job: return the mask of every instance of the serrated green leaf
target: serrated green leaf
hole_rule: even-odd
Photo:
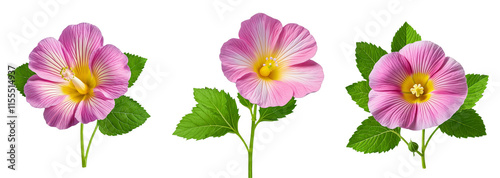
[[[296,101],[293,96],[292,98],[288,103],[283,106],[272,107],[264,108],[260,108],[259,111],[260,118],[258,121],[258,122],[267,121],[276,121],[280,118],[286,117],[286,115],[291,114],[296,106]]]
[[[27,81],[31,76],[35,75],[35,72],[31,71],[28,66],[28,63],[26,63],[16,68],[14,72],[15,72],[14,77],[15,75],[14,84],[19,92],[24,96],[25,96],[24,91],[24,86],[26,85]]]
[[[452,117],[442,124],[439,127],[442,132],[450,136],[453,136],[459,138],[478,137],[486,135],[486,129],[482,119],[476,112],[474,109],[466,109],[455,113]]]
[[[238,93],[238,96],[237,96],[240,103],[244,106],[250,109],[252,109],[253,104],[251,103],[250,102],[250,101],[244,98]]]
[[[357,130],[352,136],[349,140],[347,146],[359,152],[368,153],[380,153],[389,151],[396,147],[399,143],[401,139],[395,132],[399,134],[401,129],[399,127],[394,129],[390,129],[383,126],[371,116],[368,119],[364,120]]]
[[[418,41],[421,41],[421,37],[406,21],[403,26],[398,30],[393,38],[393,40],[391,44],[392,52],[397,52],[402,49],[405,45]]]
[[[228,94],[223,91],[215,89],[203,88],[205,89],[194,89],[194,97],[198,104],[192,109],[192,113],[185,115],[179,123],[173,135],[176,135],[188,139],[194,139],[199,140],[211,137],[220,137],[228,133],[238,133],[238,124],[239,118],[238,111],[235,100]]]
[[[367,112],[369,112],[368,103],[369,98],[368,97],[369,93],[371,90],[370,86],[368,81],[359,81],[361,82],[354,83],[351,85],[346,87],[346,89],[348,93],[351,97],[353,101],[355,101],[358,106],[362,108]]]
[[[364,42],[357,42],[356,45],[356,54],[355,52],[357,67],[364,79],[369,80],[369,75],[373,69],[373,68],[375,64],[380,58],[386,54],[387,54],[387,52],[381,48],[373,44]]]
[[[467,79],[468,93],[463,105],[461,106],[460,110],[470,109],[475,106],[477,102],[481,99],[486,88],[488,77],[487,75],[471,74],[467,74],[466,77]]]
[[[121,96],[115,100],[115,106],[105,119],[96,121],[99,126],[99,130],[105,135],[113,136],[125,134],[142,125],[150,116],[142,106],[138,103],[132,99],[126,96]]]
[[[131,73],[131,76],[129,80],[129,84],[128,87],[130,88],[135,82],[137,80],[143,69],[147,60],[148,59],[132,54],[128,53],[124,53],[128,58],[128,65],[130,69]]]

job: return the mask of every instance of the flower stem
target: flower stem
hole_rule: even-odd
[[[95,128],[89,141],[89,143],[87,147],[85,158],[86,163],[87,161],[87,160],[91,144],[97,129],[98,129],[98,124],[96,124]]]
[[[83,168],[87,167],[86,166],[86,161],[84,151],[84,142],[83,137],[84,139],[83,133],[84,125],[85,124],[81,123],[80,132],[80,137],[81,151],[82,167]]]
[[[426,142],[425,137],[425,129],[422,130],[422,142],[421,151],[416,151],[417,154],[421,156],[422,168],[425,169],[426,169],[425,154],[426,149],[429,143],[429,142],[433,136],[439,128],[440,127],[436,127],[436,128],[431,134],[427,140]],[[391,131],[399,137],[408,145],[410,144],[398,133],[394,131]]]
[[[86,150],[85,155],[84,152],[84,140],[83,131],[84,125],[82,122],[81,126],[80,135],[81,151],[82,163],[82,168],[85,168],[87,165],[87,160],[91,144],[96,132],[97,128],[98,128],[98,124],[96,124],[96,127],[95,127]]]
[[[403,138],[400,134],[392,130],[390,131],[393,132],[395,134],[406,143],[407,146],[409,146],[409,142],[407,142],[407,140]],[[422,153],[418,151],[416,151],[417,154],[421,156],[422,156]]]
[[[439,126],[437,127],[436,128],[432,133],[428,139],[425,145],[425,147],[427,147],[429,143],[429,142],[433,136],[439,128]]]
[[[423,129],[422,132],[422,142],[421,153],[420,157],[421,155],[422,168],[425,169],[426,169],[425,156],[426,145],[425,144],[425,129]]]
[[[257,105],[254,105],[253,113],[251,110],[252,118],[252,120],[251,133],[249,146],[248,151],[248,178],[252,178],[252,168],[253,160],[252,162],[253,152],[253,148],[254,140],[255,130],[257,126],[256,119]]]

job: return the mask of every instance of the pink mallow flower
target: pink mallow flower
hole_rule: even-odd
[[[105,118],[115,106],[114,100],[124,94],[128,88],[128,83],[131,73],[127,64],[128,58],[119,49],[112,45],[103,46],[103,38],[100,31],[96,26],[86,23],[68,26],[62,33],[59,39],[51,38],[46,38],[39,42],[37,47],[35,47],[29,56],[29,68],[36,73],[28,81],[24,88],[27,101],[32,106],[38,108],[45,108],[44,117],[48,125],[60,129],[66,129],[78,123],[88,123],[97,120],[101,120]]]
[[[398,52],[395,52],[384,55],[375,65],[369,77],[369,84],[372,89],[369,94],[369,99],[368,106],[375,119],[384,126],[391,128],[399,127],[414,130],[420,130],[440,125],[451,117],[463,104],[467,94],[468,89],[465,74],[461,65],[451,57],[447,57],[441,47],[429,41],[421,41],[407,45]]]
[[[315,55],[317,48],[315,40],[308,30],[301,26],[296,24],[288,24],[284,26],[279,21],[264,14],[260,13],[241,23],[239,34],[239,39],[232,38],[224,44],[221,49],[220,57],[223,73],[231,82],[235,82],[238,90],[241,95],[252,103],[257,104],[261,107],[283,106],[293,97],[303,97],[312,92],[318,91],[320,89],[324,76],[322,67],[318,64],[310,59]]]

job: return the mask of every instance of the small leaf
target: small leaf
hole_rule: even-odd
[[[355,52],[357,67],[364,79],[369,80],[369,75],[373,69],[373,68],[375,64],[380,58],[386,54],[387,54],[387,52],[381,48],[373,44],[364,42],[357,42],[356,45],[356,54]]]
[[[463,105],[461,106],[460,110],[470,109],[475,106],[478,101],[482,98],[483,94],[484,90],[485,91],[488,80],[488,76],[486,75],[472,74],[467,74],[466,77],[467,79],[468,93]]]
[[[267,121],[276,121],[280,118],[286,117],[286,115],[291,114],[296,106],[296,101],[292,96],[292,98],[288,103],[283,106],[272,107],[264,108],[260,108],[259,110],[260,118],[258,122]]]
[[[402,49],[405,45],[418,41],[421,41],[421,37],[406,21],[403,26],[398,30],[393,38],[393,40],[391,44],[392,52],[397,52]]]
[[[471,109],[467,109],[458,112],[454,114],[451,118],[439,126],[440,130],[447,135],[452,136],[459,138],[478,137],[486,135],[486,129],[482,119],[476,112],[475,110]]]
[[[132,99],[126,96],[121,96],[115,100],[115,106],[105,119],[96,121],[99,126],[99,130],[105,135],[113,136],[125,134],[142,125],[150,116],[142,106],[138,103]]]
[[[353,101],[355,101],[358,106],[362,108],[367,112],[369,112],[368,103],[369,98],[368,97],[371,90],[370,86],[368,81],[359,81],[361,82],[354,83],[351,85],[346,87],[346,89],[351,97]]]
[[[237,96],[240,103],[244,106],[250,109],[252,109],[253,104],[251,103],[250,102],[250,101],[244,98],[238,93],[238,96]]]
[[[192,109],[192,113],[185,115],[179,123],[173,135],[176,135],[188,139],[194,139],[199,140],[211,137],[220,137],[228,133],[238,133],[238,124],[239,118],[238,111],[235,100],[228,94],[223,91],[220,91],[216,89],[205,88],[203,89],[194,89],[194,97],[198,104]]]
[[[135,82],[137,80],[143,69],[147,60],[148,59],[132,54],[128,53],[124,53],[128,58],[128,65],[130,69],[131,73],[131,76],[129,80],[129,84],[128,87],[130,88]]]
[[[27,81],[31,76],[35,75],[35,72],[31,71],[28,66],[28,63],[26,63],[20,66],[15,69],[15,79],[14,83],[18,91],[24,96],[25,96],[24,91],[24,86],[26,85]]]
[[[399,134],[401,129],[399,127],[394,129],[390,129],[383,126],[371,116],[369,118],[363,121],[361,125],[357,129],[357,130],[352,136],[349,140],[347,147],[353,148],[354,150],[365,153],[379,153],[386,152],[391,150],[397,146],[401,140],[398,135],[393,132],[395,132]]]

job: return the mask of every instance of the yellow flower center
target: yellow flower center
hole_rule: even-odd
[[[414,83],[413,88],[410,89],[411,93],[415,95],[416,97],[420,97],[420,94],[421,96],[424,92],[424,88],[420,85],[422,84],[415,84]]]
[[[401,91],[405,100],[410,103],[421,103],[425,102],[429,100],[432,94],[431,92],[434,90],[434,85],[432,80],[430,80],[430,76],[427,74],[420,73],[416,73],[409,76],[404,80],[401,86]]]
[[[62,69],[60,73],[62,78],[67,81],[69,81],[67,85],[62,85],[61,88],[63,93],[70,96],[70,99],[75,102],[79,102],[83,100],[93,96],[93,88],[97,85],[96,79],[92,76],[90,71],[87,65],[80,65],[74,68],[70,68],[66,67]]]
[[[74,75],[73,71],[67,67],[66,67],[61,70],[61,75],[64,80],[71,81],[71,82],[73,86],[78,92],[79,93],[83,95],[88,93],[88,86],[84,83],[78,78]]]
[[[266,58],[266,60],[262,65],[262,66],[259,71],[260,75],[264,77],[268,77],[274,69],[275,70],[278,66],[277,59],[272,57],[268,58]]]

